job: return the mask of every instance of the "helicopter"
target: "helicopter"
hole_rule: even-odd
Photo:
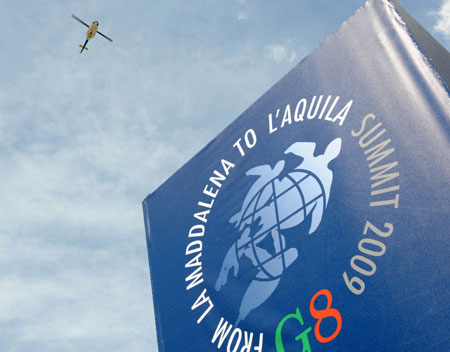
[[[73,14],[72,13],[72,18],[73,18],[81,23],[87,27],[88,27],[88,30],[86,36],[86,40],[84,44],[85,45],[79,45],[82,49],[81,48],[80,54],[82,53],[84,49],[87,50],[89,49],[86,46],[89,40],[93,38],[97,32],[99,34],[111,42],[114,41],[108,37],[100,32],[98,30],[99,21],[94,21],[90,26]]]

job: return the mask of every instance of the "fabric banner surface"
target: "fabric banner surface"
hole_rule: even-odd
[[[426,57],[392,3],[386,0],[371,0],[323,43],[293,69],[143,202],[159,349],[163,351],[443,351],[450,345],[449,195],[450,157],[450,103],[448,87]]]

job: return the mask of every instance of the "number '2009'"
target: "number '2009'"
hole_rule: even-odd
[[[376,271],[376,264],[366,256],[375,257],[381,256],[386,252],[386,247],[384,243],[376,239],[365,237],[358,244],[359,251],[365,255],[357,254],[351,258],[350,263],[351,268],[358,273],[364,276],[372,276]],[[359,295],[363,293],[365,289],[365,283],[359,276],[353,276],[350,280],[346,271],[343,275],[344,280],[349,290],[356,295]],[[381,230],[374,225],[369,221],[366,222],[363,234],[367,235],[368,231],[370,230],[378,236],[384,238],[391,236],[394,228],[391,223],[385,223],[384,225],[385,231]]]

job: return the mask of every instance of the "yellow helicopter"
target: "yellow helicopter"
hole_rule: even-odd
[[[87,27],[88,27],[88,30],[86,36],[86,40],[84,44],[85,45],[79,45],[82,49],[81,48],[80,55],[83,51],[84,50],[89,50],[86,46],[89,40],[93,38],[97,32],[99,34],[111,42],[112,42],[112,39],[101,33],[98,29],[99,22],[97,21],[92,22],[90,26],[73,14],[72,13],[72,17]]]

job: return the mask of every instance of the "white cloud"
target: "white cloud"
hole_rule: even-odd
[[[436,32],[443,34],[449,41],[450,37],[450,0],[444,0],[440,8],[435,14],[437,17],[437,21],[433,28]]]
[[[142,266],[139,259],[130,257],[126,244],[121,252],[116,249],[104,249],[80,248],[77,244],[71,248],[66,244],[53,244],[32,238],[36,234],[29,233],[21,235],[16,232],[14,238],[0,237],[1,268],[9,268],[3,271],[0,281],[0,324],[2,341],[10,341],[19,350],[28,350],[27,345],[34,345],[36,351],[51,350],[77,351],[81,350],[105,350],[99,346],[92,348],[81,348],[88,345],[111,344],[109,351],[140,351],[148,349],[148,345],[152,344],[150,331],[155,328],[150,309],[143,303],[149,300],[150,286],[140,283],[149,273]],[[11,251],[17,254],[18,258],[9,255]]]
[[[294,61],[297,57],[296,52],[290,47],[290,43],[285,45],[281,44],[270,44],[266,45],[265,50],[265,57],[277,63],[287,62],[290,63]]]
[[[248,14],[242,11],[239,11],[237,17],[238,21],[243,21],[248,20]]]

